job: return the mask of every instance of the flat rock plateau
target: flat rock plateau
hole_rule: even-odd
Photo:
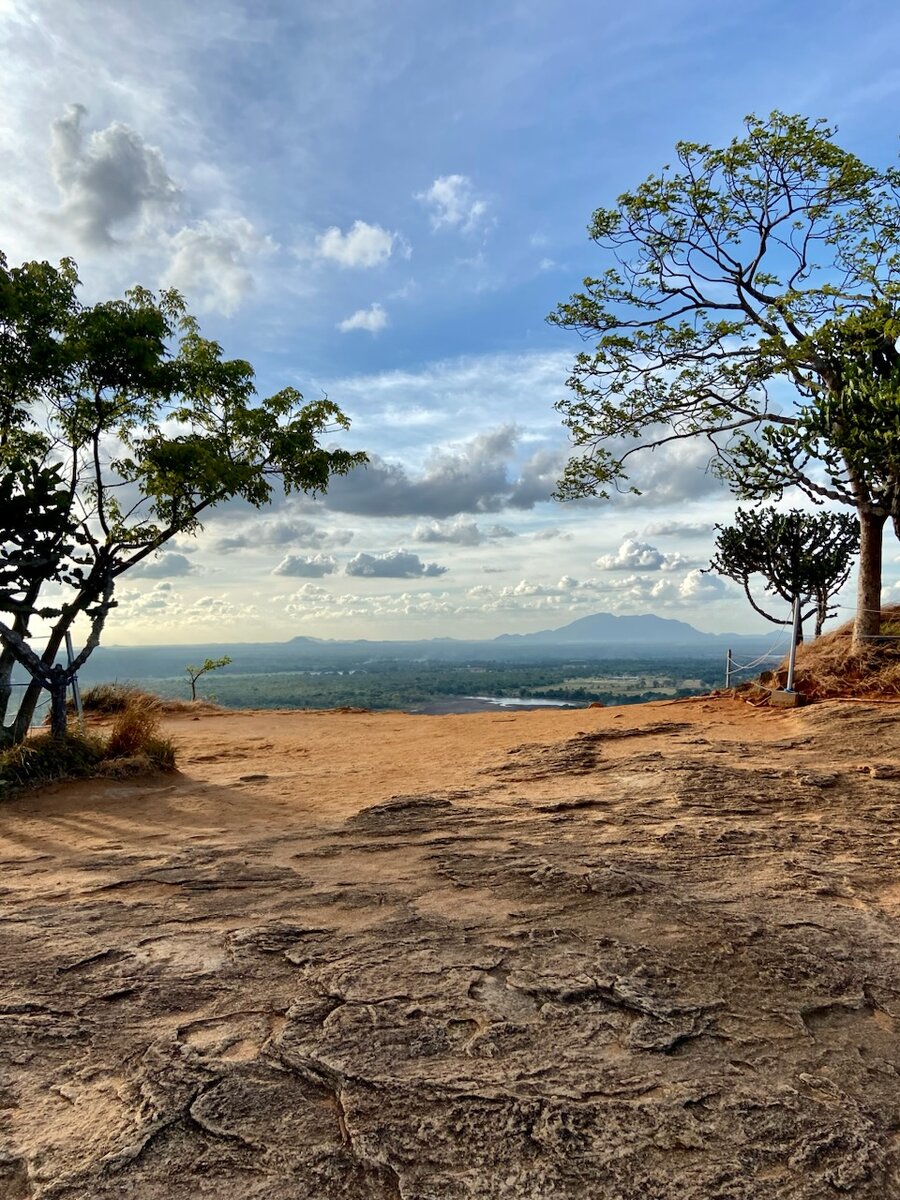
[[[426,717],[389,713],[236,712],[167,721],[181,753],[179,775],[61,785],[0,808],[0,1196],[5,1200],[194,1200],[811,1200],[900,1198],[900,708],[838,701],[776,713],[724,698],[601,709]]]

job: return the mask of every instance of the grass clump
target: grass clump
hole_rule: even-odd
[[[173,743],[160,732],[160,706],[156,697],[140,695],[119,712],[113,724],[105,747],[104,764],[107,768],[105,773],[124,774],[133,774],[156,770],[175,770],[175,751]]]
[[[41,734],[0,753],[0,796],[23,789],[39,787],[61,779],[74,779],[97,774],[105,748],[102,740],[96,736],[69,732],[64,740],[56,740],[49,734]]]
[[[0,797],[25,789],[37,788],[61,780],[109,776],[122,777],[176,769],[175,745],[160,732],[161,707],[157,698],[133,688],[126,706],[118,709],[108,737],[92,732],[69,730],[61,741],[44,732],[0,753]]]
[[[809,700],[847,698],[900,699],[900,606],[887,606],[882,611],[881,640],[873,640],[856,649],[852,646],[853,621],[798,647],[793,688]],[[766,688],[782,688],[786,685],[788,658],[774,671],[765,672],[758,682]]]
[[[113,716],[135,706],[152,709],[162,714],[212,713],[224,711],[219,705],[203,700],[193,701],[175,698],[164,698],[146,691],[131,683],[108,682],[93,685],[83,691],[81,696],[83,711],[87,717],[105,718]],[[66,703],[69,713],[74,714],[74,704],[71,699]]]
[[[102,717],[118,714],[135,705],[147,708],[155,707],[158,712],[162,706],[160,698],[138,688],[135,684],[114,682],[93,685],[82,692],[82,706],[85,713]],[[74,703],[70,700],[67,705],[70,712],[74,711]]]

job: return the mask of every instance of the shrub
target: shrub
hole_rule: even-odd
[[[114,765],[118,774],[125,768],[129,774],[144,769],[155,769],[172,770],[175,765],[175,753],[173,743],[160,735],[160,704],[156,697],[136,691],[127,706],[115,717],[105,749],[104,760]],[[124,767],[127,761],[132,767]]]
[[[70,733],[63,741],[57,741],[48,734],[42,734],[0,753],[0,795],[24,788],[36,788],[60,779],[85,777],[96,773],[103,758],[105,748],[101,739],[96,736]]]
[[[148,707],[154,704],[158,710],[161,706],[160,698],[140,689],[135,684],[114,682],[93,685],[82,693],[82,705],[84,712],[101,716],[120,713],[131,705],[138,702]],[[70,699],[68,707],[70,712],[74,711],[74,704]]]
[[[59,780],[101,776],[123,776],[175,769],[176,759],[174,744],[160,733],[160,705],[156,697],[131,689],[127,703],[118,711],[109,735],[105,741],[98,735],[69,731],[64,740],[55,740],[48,734],[41,734],[0,754],[0,797],[25,788],[36,788]],[[103,703],[113,703],[116,699],[107,697]]]

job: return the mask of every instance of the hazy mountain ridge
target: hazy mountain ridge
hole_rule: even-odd
[[[495,642],[528,641],[535,643],[556,642],[581,643],[597,641],[625,642],[636,645],[656,644],[664,642],[668,645],[692,645],[698,643],[721,642],[725,639],[735,639],[743,635],[706,633],[685,622],[650,614],[619,616],[609,613],[596,613],[578,619],[562,627],[544,630],[529,634],[503,634],[494,639]]]
[[[768,649],[774,636],[770,633],[744,635],[705,633],[684,622],[648,614],[624,617],[599,612],[557,628],[526,634],[503,634],[492,639],[460,640],[447,637],[388,641],[323,639],[301,634],[286,642],[247,643],[225,642],[139,647],[101,646],[86,663],[80,677],[85,681],[168,678],[183,675],[185,663],[227,655],[233,659],[228,674],[347,669],[362,664],[416,662],[436,664],[506,662],[510,663],[642,659],[664,662],[690,656],[719,657],[731,645],[744,657]]]

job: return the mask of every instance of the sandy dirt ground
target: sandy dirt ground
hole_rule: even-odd
[[[0,807],[0,1200],[86,1200],[90,1198],[279,1200],[891,1200],[900,1187],[900,707],[834,702],[778,713],[722,698],[615,708],[427,717],[396,714],[266,712],[171,718],[181,772],[148,780],[62,785]]]

